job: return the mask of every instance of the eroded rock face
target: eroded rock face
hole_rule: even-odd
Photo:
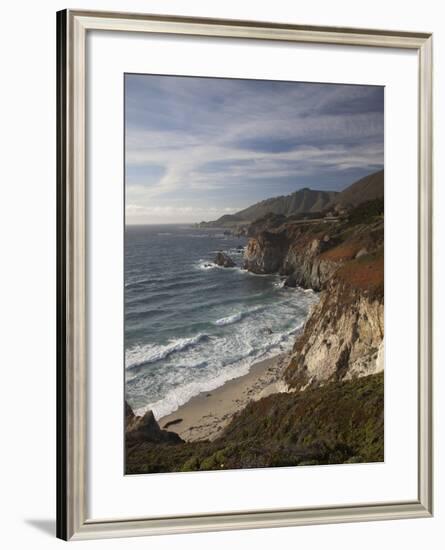
[[[287,276],[288,286],[297,286],[319,290],[332,275],[339,266],[339,262],[320,258],[320,254],[331,245],[329,235],[320,235],[312,236],[295,228],[284,226],[281,231],[272,232],[266,231],[258,234],[249,240],[245,253],[244,267],[250,271],[261,274],[273,273],[278,272]]]
[[[151,410],[147,411],[143,416],[136,416],[126,401],[125,405],[126,419],[126,437],[128,441],[134,441],[158,443],[167,443],[176,444],[184,442],[177,434],[160,428]]]
[[[300,390],[309,386],[335,380],[345,380],[376,373],[383,370],[384,305],[383,299],[336,284],[323,291],[320,300],[313,310],[305,326],[303,333],[294,346],[293,354],[285,376],[289,386]]]
[[[318,290],[322,290],[340,266],[351,260],[364,257],[383,246],[383,220],[378,220],[372,223],[358,224],[353,228],[340,224],[305,224],[288,222],[278,226],[273,225],[268,228],[264,229],[264,223],[257,228],[249,241],[245,251],[244,260],[244,267],[250,271],[261,274],[272,273],[279,273],[286,276],[291,276],[297,286]]]
[[[226,254],[222,252],[218,252],[216,255],[214,263],[219,266],[227,268],[231,268],[236,266],[235,262]]]
[[[244,256],[244,268],[254,273],[261,274],[266,274],[280,271],[289,246],[288,240],[285,232],[275,233],[264,231],[256,237],[249,240]]]
[[[341,262],[324,259],[320,256],[326,246],[326,241],[319,239],[313,239],[306,244],[295,243],[289,247],[284,259],[281,271],[286,274],[292,274],[296,286],[318,290],[328,281],[339,266]]]

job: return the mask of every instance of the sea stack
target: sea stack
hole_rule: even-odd
[[[215,258],[215,264],[219,266],[227,268],[231,268],[236,266],[235,262],[226,254],[222,252],[218,252]]]

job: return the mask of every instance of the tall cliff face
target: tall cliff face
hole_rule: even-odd
[[[320,300],[311,313],[303,332],[295,344],[290,362],[285,374],[286,381],[291,388],[301,389],[329,381],[344,380],[376,373],[383,370],[384,307],[382,295],[368,294],[359,289],[349,288],[340,282],[334,281],[321,294]]]
[[[311,225],[297,224],[284,224],[274,231],[264,230],[249,240],[245,253],[245,268],[252,272],[262,274],[279,272],[293,280],[293,285],[320,290],[323,284],[338,266],[337,262],[321,258],[320,254],[332,244],[329,234],[324,227],[318,227],[314,229]]]
[[[293,278],[295,284],[304,288],[310,288],[321,291],[340,266],[357,257],[364,256],[383,246],[383,219],[375,216],[367,223],[358,223],[350,224],[347,220],[330,223],[301,223],[283,222],[277,226],[260,224],[258,228],[252,232],[244,256],[244,268],[257,274],[278,273]],[[276,222],[274,217],[271,222]]]
[[[256,273],[279,273],[286,276],[286,283],[320,291],[320,300],[311,313],[303,332],[295,344],[291,360],[285,375],[289,387],[298,389],[332,380],[341,380],[376,373],[383,369],[384,304],[383,285],[384,264],[383,253],[383,217],[374,213],[374,205],[368,218],[362,212],[356,219],[365,223],[358,223],[345,220],[334,223],[308,224],[299,224],[286,223],[272,229],[260,231],[249,241],[245,254],[245,268]]]
[[[281,271],[283,263],[289,248],[289,237],[284,230],[277,232],[271,232],[266,230],[261,232],[254,238],[249,239],[247,247],[244,256],[244,267],[251,272],[259,274],[266,274]]]

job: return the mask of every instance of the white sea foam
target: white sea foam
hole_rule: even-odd
[[[202,260],[202,259],[194,266],[198,269],[205,270],[203,271],[220,268],[221,267],[211,261],[207,260]]]
[[[220,318],[213,323],[218,326],[230,325],[240,321],[249,315],[259,312],[265,309],[265,306],[258,306],[250,309],[247,309],[243,311],[237,312],[228,316]]]
[[[300,289],[307,294],[314,294],[315,291],[311,288],[307,288],[309,289]]]
[[[271,278],[277,276],[274,274],[267,274],[255,273],[246,269],[245,268],[236,266],[236,267],[232,269],[245,275],[246,275],[254,277],[267,277]]]
[[[297,288],[287,291],[277,288],[274,292],[274,300],[243,307],[237,302],[235,309],[223,311],[216,320],[206,322],[211,324],[206,328],[200,328],[201,332],[192,337],[175,339],[161,345],[136,346],[130,349],[126,356],[128,397],[139,415],[151,408],[158,419],[175,411],[199,393],[211,391],[231,380],[246,374],[254,363],[267,358],[292,349],[295,341],[295,335],[303,328],[309,306],[316,300],[316,296]],[[255,297],[262,298],[263,291]],[[261,310],[261,315],[255,314]]]
[[[232,364],[227,366],[216,374],[200,380],[196,380],[173,388],[168,391],[164,397],[136,410],[136,414],[142,415],[148,410],[152,410],[155,417],[159,419],[172,413],[191,399],[203,392],[208,392],[214,390],[223,385],[230,380],[240,377],[247,374],[254,363],[274,356],[285,351],[290,351],[291,347],[290,341],[286,347],[283,343],[287,335],[281,334],[275,336],[272,344],[265,349],[259,350],[255,353],[247,356]]]
[[[140,415],[151,409],[157,419],[161,418],[176,411],[181,406],[200,393],[214,390],[223,385],[228,381],[247,374],[254,363],[284,352],[290,351],[293,345],[295,333],[302,328],[303,323],[285,332],[270,333],[266,331],[267,336],[261,345],[257,344],[255,349],[247,345],[243,354],[236,359],[233,354],[239,345],[239,341],[245,341],[247,332],[241,334],[240,339],[234,341],[219,339],[212,342],[212,350],[208,350],[208,361],[196,364],[192,363],[193,358],[197,359],[203,351],[195,355],[191,353],[189,365],[185,357],[181,361],[182,366],[179,370],[172,365],[163,373],[163,381],[170,387],[161,399],[155,400],[142,407],[136,409],[136,413]],[[232,363],[222,366],[212,362],[221,355],[222,350],[232,357]],[[187,380],[188,375],[194,369],[196,378]],[[196,376],[197,371],[203,376]]]
[[[157,420],[176,411],[181,406],[188,402],[189,400],[203,392],[209,392],[223,385],[230,380],[244,375],[249,372],[250,365],[248,361],[244,361],[235,367],[221,371],[217,376],[206,380],[190,382],[186,384],[168,391],[165,397],[159,400],[140,408],[135,411],[137,415],[143,415],[147,410],[151,410]]]
[[[196,344],[206,338],[208,336],[200,333],[195,336],[190,338],[179,338],[171,341],[165,345],[153,345],[135,346],[126,352],[126,361],[125,359],[126,368],[129,369],[145,364],[152,363],[166,358],[176,352],[182,351]]]
[[[235,323],[239,321],[243,318],[243,312],[239,312],[232,315],[216,320],[214,324],[218,326],[222,326],[231,324]]]
[[[195,264],[194,268],[205,271],[209,270],[218,269],[222,270],[226,272],[237,272],[246,275],[256,277],[272,277],[276,275],[272,274],[261,274],[255,273],[244,268],[236,265],[230,268],[217,265],[217,264],[210,260],[201,259]]]
[[[304,326],[304,322],[301,322],[295,327],[286,333],[289,335],[293,335],[300,331]]]
[[[229,272],[232,271],[236,270],[240,271],[242,270],[238,267],[228,267],[220,266],[213,262],[214,261],[204,260],[202,259],[194,266],[198,269],[203,270],[205,271],[214,269],[218,269]]]

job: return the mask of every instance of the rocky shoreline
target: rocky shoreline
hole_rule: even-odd
[[[168,433],[176,434],[184,441],[189,442],[207,440],[212,441],[216,439],[228,425],[235,414],[243,410],[249,403],[263,398],[271,394],[287,390],[287,386],[283,379],[283,372],[289,361],[289,354],[282,354],[260,361],[252,366],[247,374],[227,382],[218,388],[210,392],[204,392],[194,397],[176,411],[159,419],[157,423],[159,430],[165,433],[165,441]],[[153,422],[148,413],[148,422]]]
[[[222,419],[212,412],[216,405],[201,399],[201,406],[208,407],[209,425],[194,426],[183,421],[175,423],[182,413],[162,420],[163,429],[152,429],[154,439],[139,439],[132,434],[138,424],[144,424],[143,420],[127,422],[127,469],[129,473],[221,468],[281,465],[287,453],[293,455],[293,464],[338,462],[383,460],[383,416],[384,288],[384,241],[383,200],[376,199],[353,208],[347,216],[334,222],[303,223],[271,214],[251,224],[249,231],[250,238],[244,254],[244,268],[258,274],[279,273],[287,286],[310,288],[319,292],[320,299],[297,337],[291,354],[281,365],[277,381],[287,391],[255,399],[250,395]],[[355,419],[355,432],[346,434],[342,421],[327,417],[327,412],[317,399],[328,394],[335,404],[350,412],[349,422]],[[307,410],[303,419],[287,418],[288,410],[297,408],[301,414],[303,403],[313,408],[321,407],[319,414],[330,427],[326,434],[324,426],[315,428]],[[182,448],[162,466],[157,458],[153,464],[153,446]],[[270,462],[264,464],[246,445],[250,431],[241,426],[255,426],[251,444],[260,445]],[[269,421],[287,427],[286,444],[281,447],[271,435]],[[225,449],[224,460],[210,460],[207,453]],[[216,259],[219,265],[229,268],[231,259],[223,254]],[[264,418],[264,406],[275,420]],[[352,395],[353,387],[359,392],[358,397]],[[361,409],[365,404],[370,408],[365,413]],[[145,419],[151,426],[154,418]],[[191,435],[197,427],[196,436]]]

